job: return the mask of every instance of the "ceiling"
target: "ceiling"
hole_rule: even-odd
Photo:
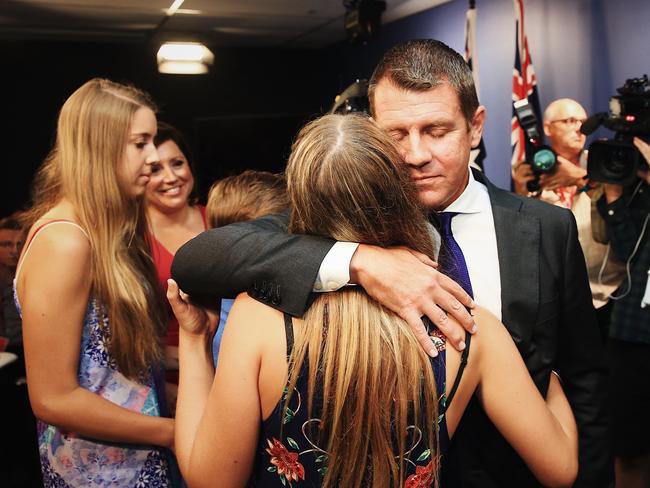
[[[0,37],[26,39],[93,40],[105,40],[133,41],[159,38],[167,40],[190,38],[221,46],[254,46],[300,48],[320,48],[345,39],[343,21],[345,10],[342,0],[185,0],[173,15],[166,15],[174,0],[1,0],[0,5]],[[387,0],[387,7],[382,16],[382,25],[452,0]]]

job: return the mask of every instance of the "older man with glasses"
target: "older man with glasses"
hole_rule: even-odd
[[[586,112],[578,102],[570,99],[559,99],[550,103],[544,113],[544,132],[549,140],[549,144],[558,156],[555,170],[549,174],[545,174],[540,177],[540,187],[546,191],[543,199],[552,203],[560,202],[565,208],[571,208],[573,198],[577,189],[584,187],[587,182],[586,177],[586,153],[583,149],[586,140],[586,136],[580,132],[580,128],[587,116]],[[530,165],[522,163],[513,169],[513,177],[516,194],[528,195],[527,182],[534,179],[533,171]]]

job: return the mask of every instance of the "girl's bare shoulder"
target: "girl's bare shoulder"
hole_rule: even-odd
[[[244,326],[252,330],[258,330],[266,328],[273,324],[278,324],[283,323],[283,313],[253,298],[246,293],[241,293],[236,299],[231,309],[229,319],[231,314],[232,318],[238,322],[242,322]]]

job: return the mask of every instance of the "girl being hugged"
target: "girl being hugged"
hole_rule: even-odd
[[[160,417],[159,401],[153,374],[162,362],[160,342],[165,324],[153,266],[144,237],[145,223],[142,200],[153,162],[159,161],[154,142],[157,128],[155,108],[148,95],[136,89],[102,79],[92,79],[75,91],[64,104],[59,115],[55,145],[36,177],[34,205],[28,216],[31,227],[16,273],[15,296],[22,313],[27,377],[31,406],[38,420],[38,439],[44,486],[166,486],[170,485],[165,449],[174,443],[174,420]]]
[[[292,318],[244,294],[237,298],[229,315],[215,373],[205,345],[205,334],[214,328],[215,316],[193,306],[171,280],[167,295],[180,322],[180,377],[176,443],[180,468],[190,487],[319,487],[345,487],[420,488],[438,486],[439,468],[445,465],[446,448],[474,391],[488,416],[544,486],[571,486],[577,474],[577,431],[571,410],[557,377],[552,375],[545,399],[536,388],[507,330],[494,316],[480,307],[476,309],[477,334],[467,335],[464,353],[446,347],[443,335],[434,329],[439,355],[431,359],[420,346],[406,322],[373,300],[360,287],[345,287],[334,293],[319,293],[302,319]],[[368,119],[354,115],[327,115],[305,126],[294,143],[286,171],[291,207],[289,232],[325,236],[338,240],[388,246],[407,246],[427,263],[434,254],[433,234],[393,141]]]

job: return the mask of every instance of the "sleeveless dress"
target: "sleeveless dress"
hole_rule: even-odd
[[[138,488],[171,486],[165,449],[154,446],[123,444],[87,438],[37,420],[37,427],[39,450],[44,487],[121,487]],[[116,369],[116,364],[108,349],[111,337],[108,317],[100,302],[90,297],[83,320],[78,373],[78,381],[80,386],[122,407],[145,415],[160,416],[160,407],[152,373],[142,374],[138,381],[127,378]],[[75,225],[85,234],[81,227],[70,221],[57,220],[48,222],[36,230],[27,246],[23,261],[35,236],[44,226],[59,224]],[[19,312],[20,308],[14,279],[14,298]]]
[[[303,364],[287,410],[283,415],[284,406],[289,385],[285,387],[284,394],[267,420],[262,423],[254,468],[249,483],[249,487],[320,487],[327,469],[328,453],[317,442],[315,433],[321,420],[317,418],[308,418],[307,404],[309,368],[307,364]],[[442,460],[450,442],[446,425],[445,412],[452,400],[460,381],[469,353],[471,336],[466,334],[466,347],[461,357],[461,365],[452,388],[446,394],[445,338],[430,321],[429,325],[439,356],[430,359],[438,394],[438,407],[439,415],[437,424],[440,460]],[[408,428],[412,435],[412,444],[405,456],[407,469],[404,481],[404,488],[428,488],[433,486],[436,466],[433,459],[436,454],[421,436],[418,426],[413,425]],[[287,340],[287,358],[291,355],[293,344],[293,329],[291,317],[285,313],[284,317]],[[317,406],[322,404],[321,393],[317,387],[314,396],[314,412],[318,411]]]

